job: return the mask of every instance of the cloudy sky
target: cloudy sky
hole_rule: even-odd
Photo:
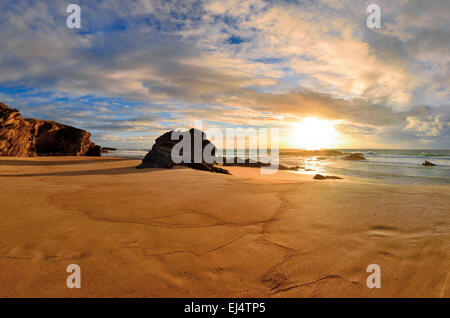
[[[309,116],[332,121],[342,138],[336,144],[336,148],[450,148],[450,2],[446,0],[370,0],[275,1],[253,0],[194,1],[118,0],[99,1],[61,0],[35,1],[1,0],[0,8],[0,101],[19,109],[24,116],[55,120],[91,131],[95,142],[105,145],[133,148],[149,148],[155,137],[168,129],[191,126],[193,120],[202,120],[207,127],[272,127],[281,129],[282,139],[289,135],[292,125]],[[66,25],[66,6],[76,2],[81,8],[81,29],[69,29]],[[374,2],[381,7],[382,29],[368,29],[366,7]]]

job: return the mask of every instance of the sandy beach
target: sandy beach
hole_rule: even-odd
[[[283,171],[273,175],[261,175],[256,168],[229,167],[231,175],[218,174],[184,168],[164,169],[134,169],[141,161],[115,158],[42,157],[38,158],[4,158],[0,159],[0,198],[2,203],[0,225],[0,297],[450,297],[450,185],[390,185],[353,178],[317,181],[310,176]],[[81,267],[82,289],[66,288],[66,266],[77,263]],[[368,264],[378,264],[381,268],[381,289],[369,289],[366,285]]]

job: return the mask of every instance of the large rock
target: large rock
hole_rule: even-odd
[[[90,133],[84,130],[61,124],[57,122],[22,118],[18,110],[13,109],[0,102],[0,156],[24,157],[43,156],[100,156],[100,147],[90,141]]]
[[[426,162],[422,163],[423,166],[435,166],[435,164],[428,161],[424,161]]]
[[[203,156],[204,151],[206,147],[212,151],[208,152],[213,156],[215,156],[215,146],[210,141],[206,139],[206,135],[201,131],[193,128],[188,131],[181,133],[180,134],[179,138],[172,140],[172,131],[167,132],[156,139],[152,148],[145,157],[140,165],[137,166],[138,169],[145,168],[171,168],[177,165],[185,166],[196,169],[219,173],[230,174],[227,170],[216,166],[212,163],[207,161]],[[186,154],[189,158],[188,162],[175,163],[172,159],[172,148],[178,143],[184,139],[183,135],[190,138],[190,149],[184,149],[179,153],[183,156],[183,150],[193,150]],[[201,138],[201,154],[202,152],[201,162],[195,162],[194,157],[195,138]]]

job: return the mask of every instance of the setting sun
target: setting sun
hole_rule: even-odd
[[[310,118],[306,118],[293,126],[291,131],[290,144],[294,147],[302,149],[311,150],[334,147],[337,140],[338,134],[334,127],[334,123],[331,121],[318,119],[311,117]]]

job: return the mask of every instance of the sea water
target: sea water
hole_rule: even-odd
[[[291,155],[287,157],[280,156],[280,163],[303,166],[307,169],[312,169],[311,173],[320,173],[344,176],[352,176],[384,181],[390,183],[420,184],[435,183],[443,183],[450,184],[450,150],[390,149],[335,149],[346,153],[362,153],[366,160],[359,161],[348,161],[339,156],[335,157],[296,157]],[[426,160],[437,165],[433,167],[422,166],[422,163]]]
[[[280,164],[291,166],[299,166],[303,168],[297,173],[310,174],[328,174],[342,176],[348,176],[359,177],[376,180],[382,180],[389,183],[421,184],[436,183],[441,183],[450,184],[450,150],[393,149],[334,149],[344,153],[362,153],[366,160],[362,161],[348,161],[343,159],[343,156],[304,156],[304,151],[299,151],[297,156],[295,150],[290,150],[288,155],[283,155],[284,150],[280,150]],[[119,149],[102,155],[107,156],[122,157],[136,159],[142,159],[147,153],[148,149]],[[433,167],[426,167],[421,164],[426,160],[437,165]],[[245,150],[238,150],[235,156],[245,157]],[[250,150],[249,153],[255,155],[257,150]]]

